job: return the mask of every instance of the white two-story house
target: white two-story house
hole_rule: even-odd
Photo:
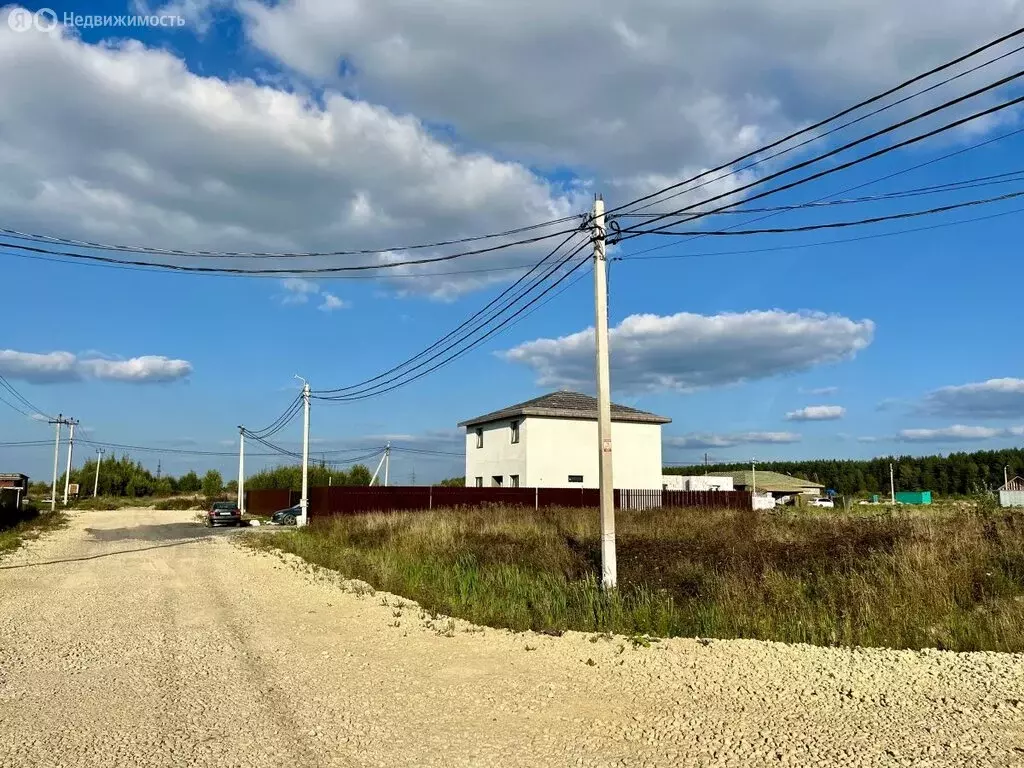
[[[595,398],[575,392],[558,391],[462,422],[458,426],[466,428],[466,487],[598,487],[598,445],[597,402]],[[661,427],[672,419],[612,403],[612,473],[615,488],[662,489]]]

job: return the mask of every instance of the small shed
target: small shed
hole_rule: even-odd
[[[928,505],[932,503],[932,498],[931,491],[904,491],[895,493],[895,499],[897,503],[915,505]]]
[[[999,488],[999,499],[1001,507],[1024,507],[1024,478],[1017,476]]]
[[[0,509],[20,511],[24,500],[27,495],[29,482],[28,476],[20,473],[0,473]]]
[[[662,490],[694,491],[734,491],[734,479],[730,476],[709,476],[703,475],[689,476],[669,474],[662,476]]]

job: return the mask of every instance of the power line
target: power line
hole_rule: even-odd
[[[622,230],[623,234],[649,234],[679,236],[727,236],[793,233],[838,228],[844,228],[937,214],[964,208],[1000,202],[1024,196],[1024,191],[1018,191],[998,196],[935,207],[930,209],[906,212],[846,221],[831,222],[790,227],[749,229],[737,230],[733,229],[716,231],[712,230],[676,231],[660,229],[650,230]]]
[[[619,258],[624,262],[654,260],[697,258],[752,254],[811,248],[857,242],[933,230],[994,219],[1018,213],[1024,213],[1024,206],[993,214],[895,231],[808,243],[793,244],[741,250],[653,255],[642,255],[658,249],[650,249]],[[671,243],[661,248],[678,244]]]
[[[454,452],[411,448],[399,446],[392,444],[390,450],[395,451],[418,454],[445,456],[455,456],[460,457],[464,456],[464,452]]]
[[[439,256],[377,264],[368,264],[322,267],[259,268],[253,269],[234,267],[205,267],[201,266],[118,259],[110,257],[51,249],[0,241],[0,247],[29,253],[56,256],[107,264],[141,266],[161,270],[209,274],[262,275],[289,276],[315,274],[332,274],[378,270],[387,270],[410,266],[451,261],[456,259],[496,252],[517,246],[533,244],[569,233],[575,234],[579,229],[570,229],[504,244]]]
[[[838,195],[850,193],[935,164],[973,151],[1020,134],[1024,133],[1023,127],[960,148],[907,167],[888,173],[870,180],[852,185],[830,194],[822,196],[810,202],[816,204],[830,199]],[[640,255],[676,246],[680,243],[667,243],[616,256],[614,260],[622,260],[636,258]],[[746,222],[748,224],[774,217],[776,213],[758,217]],[[825,242],[850,242],[861,239],[867,239],[871,236]],[[687,238],[685,242],[697,239],[703,235]],[[917,229],[910,229],[905,232],[920,231]],[[920,229],[931,229],[935,227],[925,227]],[[968,219],[964,221],[972,221],[976,219]]]
[[[860,157],[825,169],[808,176],[756,194],[742,201],[726,205],[703,214],[708,215],[799,186],[860,164],[897,150],[917,143],[975,120],[1001,111],[1024,101],[1024,95],[958,119],[939,127]],[[884,134],[936,112],[964,99],[995,87],[994,83],[966,97],[962,97],[908,119],[843,146],[725,193],[663,215],[646,223],[676,216],[700,205],[760,185],[792,171],[826,158],[851,147]],[[1015,78],[1024,75],[1023,70],[1010,77]],[[622,240],[640,236],[633,234],[624,236]],[[672,226],[679,222],[672,222],[661,227]]]
[[[446,342],[480,317],[506,297],[551,259],[575,237],[575,233],[562,241],[539,261],[527,272],[447,334],[429,345],[422,351],[376,376],[346,387],[321,390],[314,394],[319,395],[352,391],[381,380],[415,362]],[[550,275],[555,270],[550,270],[547,274],[537,279],[529,286],[484,320],[484,325],[499,315]],[[481,326],[466,332],[471,334]],[[437,357],[436,356],[426,359],[425,363]],[[442,353],[451,347],[443,349]]]
[[[278,432],[291,421],[302,407],[302,400],[301,396],[296,396],[285,409],[285,411],[280,415],[268,426],[258,430],[253,430],[243,429],[243,433],[248,434],[254,437],[258,436],[267,437],[272,436]]]
[[[0,386],[11,394],[15,399],[26,407],[36,415],[48,419],[53,418],[41,410],[25,397],[4,377],[0,374]],[[25,415],[31,417],[32,414],[26,413],[18,407],[11,404],[7,403],[11,407],[21,412]]]
[[[425,361],[407,371],[373,386],[343,394],[332,395],[318,394],[313,396],[320,400],[343,401],[359,400],[384,394],[406,385],[446,365],[477,347],[524,312],[561,283],[582,266],[589,263],[589,259],[585,258],[581,260],[571,269],[558,278],[531,300],[467,346],[443,359],[412,377],[402,379],[415,370],[469,339],[471,335],[505,312],[511,305],[452,343]],[[545,279],[563,266],[590,243],[585,241],[576,247],[541,279]],[[518,298],[524,298],[539,284],[539,280]]]
[[[743,214],[769,212],[785,212],[823,207],[829,207],[858,204],[922,196],[1015,182],[1021,180],[1024,169],[1020,169],[1003,173],[946,183],[844,199],[832,200],[827,199],[786,205],[731,209],[720,211],[720,214]],[[646,218],[663,216],[666,212],[652,212],[650,213],[629,213],[619,214],[618,218]],[[711,216],[711,211],[694,211],[695,217]]]
[[[909,79],[881,93],[859,102],[825,119],[795,131],[779,139],[718,166],[700,173],[692,177],[607,210],[606,215],[612,215],[624,209],[660,196],[667,192],[694,182],[710,174],[719,172],[762,153],[779,147],[795,138],[823,127],[832,122],[883,99],[929,77],[952,67],[1024,33],[1024,27],[1012,31],[963,55]],[[864,117],[869,117],[881,110],[877,110]],[[825,136],[834,131],[829,131]]]
[[[583,218],[581,213],[496,233],[448,240],[375,249],[360,249],[318,252],[285,252],[185,250],[103,243],[58,237],[4,228],[0,228],[0,232],[14,238],[37,242],[60,244],[112,252],[122,252],[155,255],[177,256],[193,258],[267,258],[278,259],[328,257],[355,255],[375,255],[412,250],[442,247],[510,236]]]

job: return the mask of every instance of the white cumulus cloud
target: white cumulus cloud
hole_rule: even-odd
[[[156,383],[173,381],[187,377],[193,370],[192,364],[185,360],[168,358],[164,356],[148,355],[125,359],[112,359],[104,357],[90,356],[81,357],[69,352],[33,353],[4,349],[0,351],[0,373],[8,378],[39,384],[67,382],[88,379],[107,380],[131,383]]]
[[[926,412],[939,415],[980,418],[1011,418],[1024,417],[1024,379],[1007,377],[956,386],[943,387],[926,394],[921,407]]]
[[[610,332],[612,383],[616,390],[639,391],[675,390],[684,392],[793,372],[850,358],[872,342],[875,325],[870,319],[856,321],[845,317],[815,312],[790,312],[770,310],[708,316],[688,313],[665,316],[646,314],[629,316]],[[539,385],[581,389],[593,389],[594,341],[592,328],[563,337],[528,341],[500,354],[508,361],[525,364],[535,371]]]
[[[331,312],[349,307],[348,303],[333,294],[325,291],[322,295],[322,302],[319,307],[319,310],[326,312]]]
[[[818,405],[814,406],[809,406],[786,413],[785,420],[794,421],[812,421],[835,420],[840,419],[845,415],[846,411],[844,407],[836,405]]]
[[[337,251],[341,242],[351,249],[376,249],[483,234],[559,218],[586,208],[581,194],[553,185],[522,163],[497,158],[482,150],[465,150],[433,134],[419,117],[329,89],[310,99],[306,90],[238,77],[198,76],[173,52],[122,39],[90,45],[65,30],[47,34],[14,33],[0,17],[0,72],[18,72],[18,77],[0,77],[0,218],[11,228],[65,237],[183,249],[276,252]],[[424,292],[465,290],[509,274],[460,276],[460,270],[533,263],[545,242],[536,246],[458,259],[443,271],[458,273],[444,278],[401,280],[402,286]],[[299,268],[379,263],[404,256],[384,253],[333,257],[295,257],[287,265]],[[281,262],[251,259],[234,264],[280,267]],[[438,270],[428,265],[405,270],[417,274]],[[436,250],[415,251],[418,257],[436,255]],[[181,263],[213,263],[176,258]]]
[[[382,103],[399,103],[424,118],[451,127],[474,144],[494,147],[541,164],[595,168],[605,177],[638,186],[701,163],[716,165],[779,135],[949,59],[1024,22],[1024,6],[1015,0],[975,3],[958,0],[774,0],[636,0],[626,3],[603,0],[493,0],[485,3],[439,0],[426,4],[392,0],[240,0],[252,43],[313,81],[347,87]]]

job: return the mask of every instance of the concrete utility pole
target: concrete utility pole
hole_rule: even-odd
[[[617,576],[612,448],[608,327],[608,308],[605,210],[603,198],[596,196],[593,209],[593,230],[592,234],[594,263],[596,374],[598,415],[599,461],[599,485],[601,536],[602,580],[603,587],[608,591],[617,587]]]
[[[1008,466],[1004,466],[1004,487],[1008,485]]]
[[[894,464],[890,463],[890,478],[891,502],[894,506],[896,502],[895,495],[894,472],[893,465]]]
[[[237,498],[237,505],[241,513],[244,513],[244,437],[245,431],[244,426],[239,425],[240,442],[239,445],[239,460]]]
[[[384,487],[388,487],[389,482],[389,478],[390,450],[391,450],[389,441],[385,446],[384,461]]]
[[[98,493],[98,483],[100,467],[101,462],[104,449],[100,448],[101,449],[97,449],[97,460],[95,476],[94,483],[94,492],[93,497],[96,498]]]
[[[54,457],[52,486],[51,487],[51,512],[55,511],[56,497],[56,485],[58,474],[59,452],[59,448],[61,432],[61,428],[65,421],[61,413],[56,420],[50,420],[48,423],[56,425],[56,431]]]
[[[756,462],[752,460],[752,496],[756,494]]]
[[[297,376],[303,383],[302,395],[304,411],[303,430],[302,475],[302,484],[300,505],[301,513],[298,522],[298,526],[304,526],[308,524],[308,472],[309,448],[310,402],[310,388],[308,382]]]
[[[74,438],[74,433],[75,427],[79,422],[70,418],[67,422],[69,425],[69,437],[65,483],[63,500],[63,504],[66,506],[68,502],[70,483],[70,473],[72,465]]]

